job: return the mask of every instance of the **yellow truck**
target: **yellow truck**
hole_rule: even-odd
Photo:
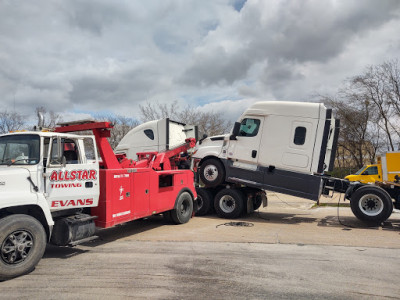
[[[400,175],[400,152],[388,152],[381,155],[377,155],[377,164],[369,165],[363,167],[358,171],[354,174],[349,175],[344,178],[350,181],[358,181],[362,183],[390,182],[395,182],[400,181],[395,177]]]

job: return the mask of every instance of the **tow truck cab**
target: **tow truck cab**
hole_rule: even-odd
[[[47,225],[54,225],[52,217],[48,212],[52,212],[80,208],[97,206],[99,198],[99,180],[98,176],[99,166],[94,138],[90,136],[45,132],[18,132],[4,135],[0,137],[0,191],[2,195],[0,202],[0,209],[10,210],[14,207],[29,206],[41,206]]]

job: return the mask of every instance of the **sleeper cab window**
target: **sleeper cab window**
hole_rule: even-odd
[[[252,137],[256,136],[259,130],[260,125],[260,121],[261,120],[257,119],[246,118],[242,120],[238,136]]]
[[[154,134],[153,130],[149,129],[148,129],[144,130],[145,135],[149,138],[149,139],[154,140]]]
[[[302,126],[297,126],[295,130],[294,139],[293,141],[295,145],[304,145],[306,137],[306,128]]]

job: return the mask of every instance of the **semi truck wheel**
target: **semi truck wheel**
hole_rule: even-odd
[[[27,215],[18,214],[8,216],[0,220],[0,280],[5,280],[25,274],[33,270],[43,256],[46,245],[46,233],[41,223],[34,218]]]
[[[357,218],[365,222],[377,225],[383,222],[388,219],[391,214],[393,210],[393,204],[392,200],[390,196],[386,191],[381,188],[373,186],[364,186],[357,189],[351,197],[350,203],[352,211]]]
[[[170,211],[171,217],[173,222],[177,224],[182,224],[187,223],[190,219],[192,215],[193,211],[193,199],[191,195],[187,192],[184,192],[179,195],[174,209]]]
[[[196,188],[197,196],[198,209],[196,213],[197,216],[202,216],[206,215],[210,212],[212,204],[213,197],[212,193],[208,190],[204,188]]]
[[[262,203],[262,196],[258,194],[256,194],[253,200],[253,209],[255,210],[259,209]]]
[[[199,175],[201,180],[207,188],[208,187],[214,187],[224,182],[225,178],[225,170],[221,162],[217,159],[206,159],[208,160],[204,161],[200,167],[200,170]]]
[[[244,197],[243,193],[239,190],[235,189],[224,189],[216,194],[214,201],[214,205],[216,212],[219,217],[231,219],[239,217],[243,211],[244,207]]]

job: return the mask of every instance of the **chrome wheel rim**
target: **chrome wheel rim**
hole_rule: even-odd
[[[216,166],[214,165],[207,165],[204,169],[203,173],[205,178],[209,181],[211,182],[216,180],[218,176],[218,170]]]
[[[3,242],[1,246],[1,258],[5,263],[15,265],[13,264],[18,264],[24,261],[29,255],[32,249],[34,244],[32,235],[27,231],[23,230],[19,230],[14,232],[7,236],[7,237]]]
[[[372,217],[379,215],[383,210],[384,206],[383,202],[381,198],[373,194],[368,194],[363,196],[362,196],[359,201],[359,207],[362,212],[366,215]]]
[[[219,205],[221,209],[224,213],[231,213],[235,210],[236,206],[236,204],[235,200],[232,196],[226,195],[222,197],[221,196],[219,203]]]

